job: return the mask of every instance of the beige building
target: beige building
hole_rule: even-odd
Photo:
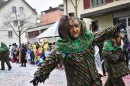
[[[15,31],[18,34],[18,26],[22,27],[19,30],[24,30],[22,29],[23,27],[25,31],[29,26],[28,27],[29,23],[28,22],[32,23],[29,25],[31,26],[31,24],[33,24],[32,26],[36,25],[36,18],[37,12],[24,0],[0,0],[0,40],[1,38],[0,42],[3,42],[7,44],[8,45],[14,43],[18,44],[19,46],[19,39],[17,35],[16,37]],[[23,43],[27,42],[27,37],[25,32],[23,32],[23,34],[21,36],[21,42],[25,42]],[[10,24],[12,27],[12,29],[9,25],[9,27],[4,27],[7,25],[8,25],[9,22]],[[29,19],[30,16],[34,16],[32,17]],[[10,21],[7,21],[7,17],[8,19]],[[7,16],[6,20],[5,17],[5,16]],[[17,19],[16,17],[17,14]]]
[[[108,27],[113,25],[117,25],[121,23],[123,21],[125,21],[127,28],[127,33],[129,37],[130,40],[130,0],[80,0],[80,2],[78,6],[78,17],[83,17],[87,25],[88,28],[90,24],[91,23],[95,23],[97,25],[97,29],[101,30]],[[74,8],[71,2],[69,1],[71,0],[64,0],[64,10],[65,14],[67,14],[71,12],[74,12]],[[72,0],[73,2],[76,0]]]

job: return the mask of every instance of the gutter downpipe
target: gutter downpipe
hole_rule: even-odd
[[[67,0],[65,0],[66,2],[66,14],[68,14],[68,7],[67,2],[68,4]]]

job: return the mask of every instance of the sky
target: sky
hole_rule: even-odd
[[[25,0],[31,7],[36,9],[37,13],[40,14],[40,12],[45,10],[49,9],[50,5],[52,7],[58,7],[60,3],[61,5],[63,2],[63,0]]]

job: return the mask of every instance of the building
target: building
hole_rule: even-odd
[[[97,29],[100,30],[102,30],[108,27],[113,25],[117,25],[121,23],[123,21],[125,21],[127,28],[126,27],[127,31],[127,33],[130,41],[130,6],[129,8],[130,4],[130,0],[80,0],[80,2],[78,6],[78,17],[83,17],[87,25],[88,28],[91,22],[92,23],[93,23],[97,25]],[[70,12],[74,12],[74,9],[72,3],[71,4],[70,0],[64,0],[64,9],[65,14],[68,14]],[[76,0],[71,0],[74,1]]]
[[[32,43],[33,44],[35,42],[40,42],[38,41],[43,40],[43,38],[41,39],[35,39],[35,38],[47,29],[58,20],[59,20],[62,15],[64,14],[63,9],[63,5],[62,4],[60,5],[59,6],[54,8],[50,7],[50,8],[46,10],[41,12],[40,19],[39,25],[38,23],[37,25],[39,26],[27,29],[28,37],[28,42]],[[54,38],[45,38],[48,39],[50,43],[55,42],[55,38],[56,40],[55,36]]]
[[[24,43],[27,42],[26,29],[32,26],[36,25],[36,18],[37,12],[24,0],[0,0],[0,20],[1,18],[0,23],[0,35],[1,39],[0,41],[6,43],[8,45],[14,43],[18,44],[19,46],[19,31],[23,32],[21,34],[21,43],[24,42]],[[32,24],[29,24],[30,23]]]

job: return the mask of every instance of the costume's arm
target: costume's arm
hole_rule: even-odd
[[[35,75],[35,77],[39,77],[39,78],[37,78],[37,80],[35,80],[35,78],[31,82],[35,83],[34,82],[44,82],[49,76],[52,70],[58,65],[58,63],[62,60],[62,58],[63,57],[61,53],[57,53],[57,51],[55,49],[51,56],[48,57],[46,57],[46,60],[43,60],[42,62],[40,62],[40,67],[39,67],[39,70],[36,71],[34,75]],[[37,84],[38,84],[38,83]],[[35,85],[36,85],[36,84]]]
[[[94,34],[94,41],[100,43],[100,42],[104,42],[106,40],[110,38],[114,35],[115,35],[117,31],[117,27],[115,26],[111,27],[108,27],[110,28],[105,29],[102,31],[100,31]]]
[[[103,50],[102,53],[103,57],[105,58],[112,63],[116,63],[119,59],[119,55],[117,55],[115,51],[115,53],[110,52],[112,51],[108,52]]]
[[[104,31],[100,31],[94,34],[94,40],[96,44],[97,42],[97,44],[105,41],[106,40],[111,38],[112,37],[117,35],[120,30],[124,28],[125,30],[125,27],[124,22],[120,24],[121,25],[110,27],[109,28],[102,30]]]

